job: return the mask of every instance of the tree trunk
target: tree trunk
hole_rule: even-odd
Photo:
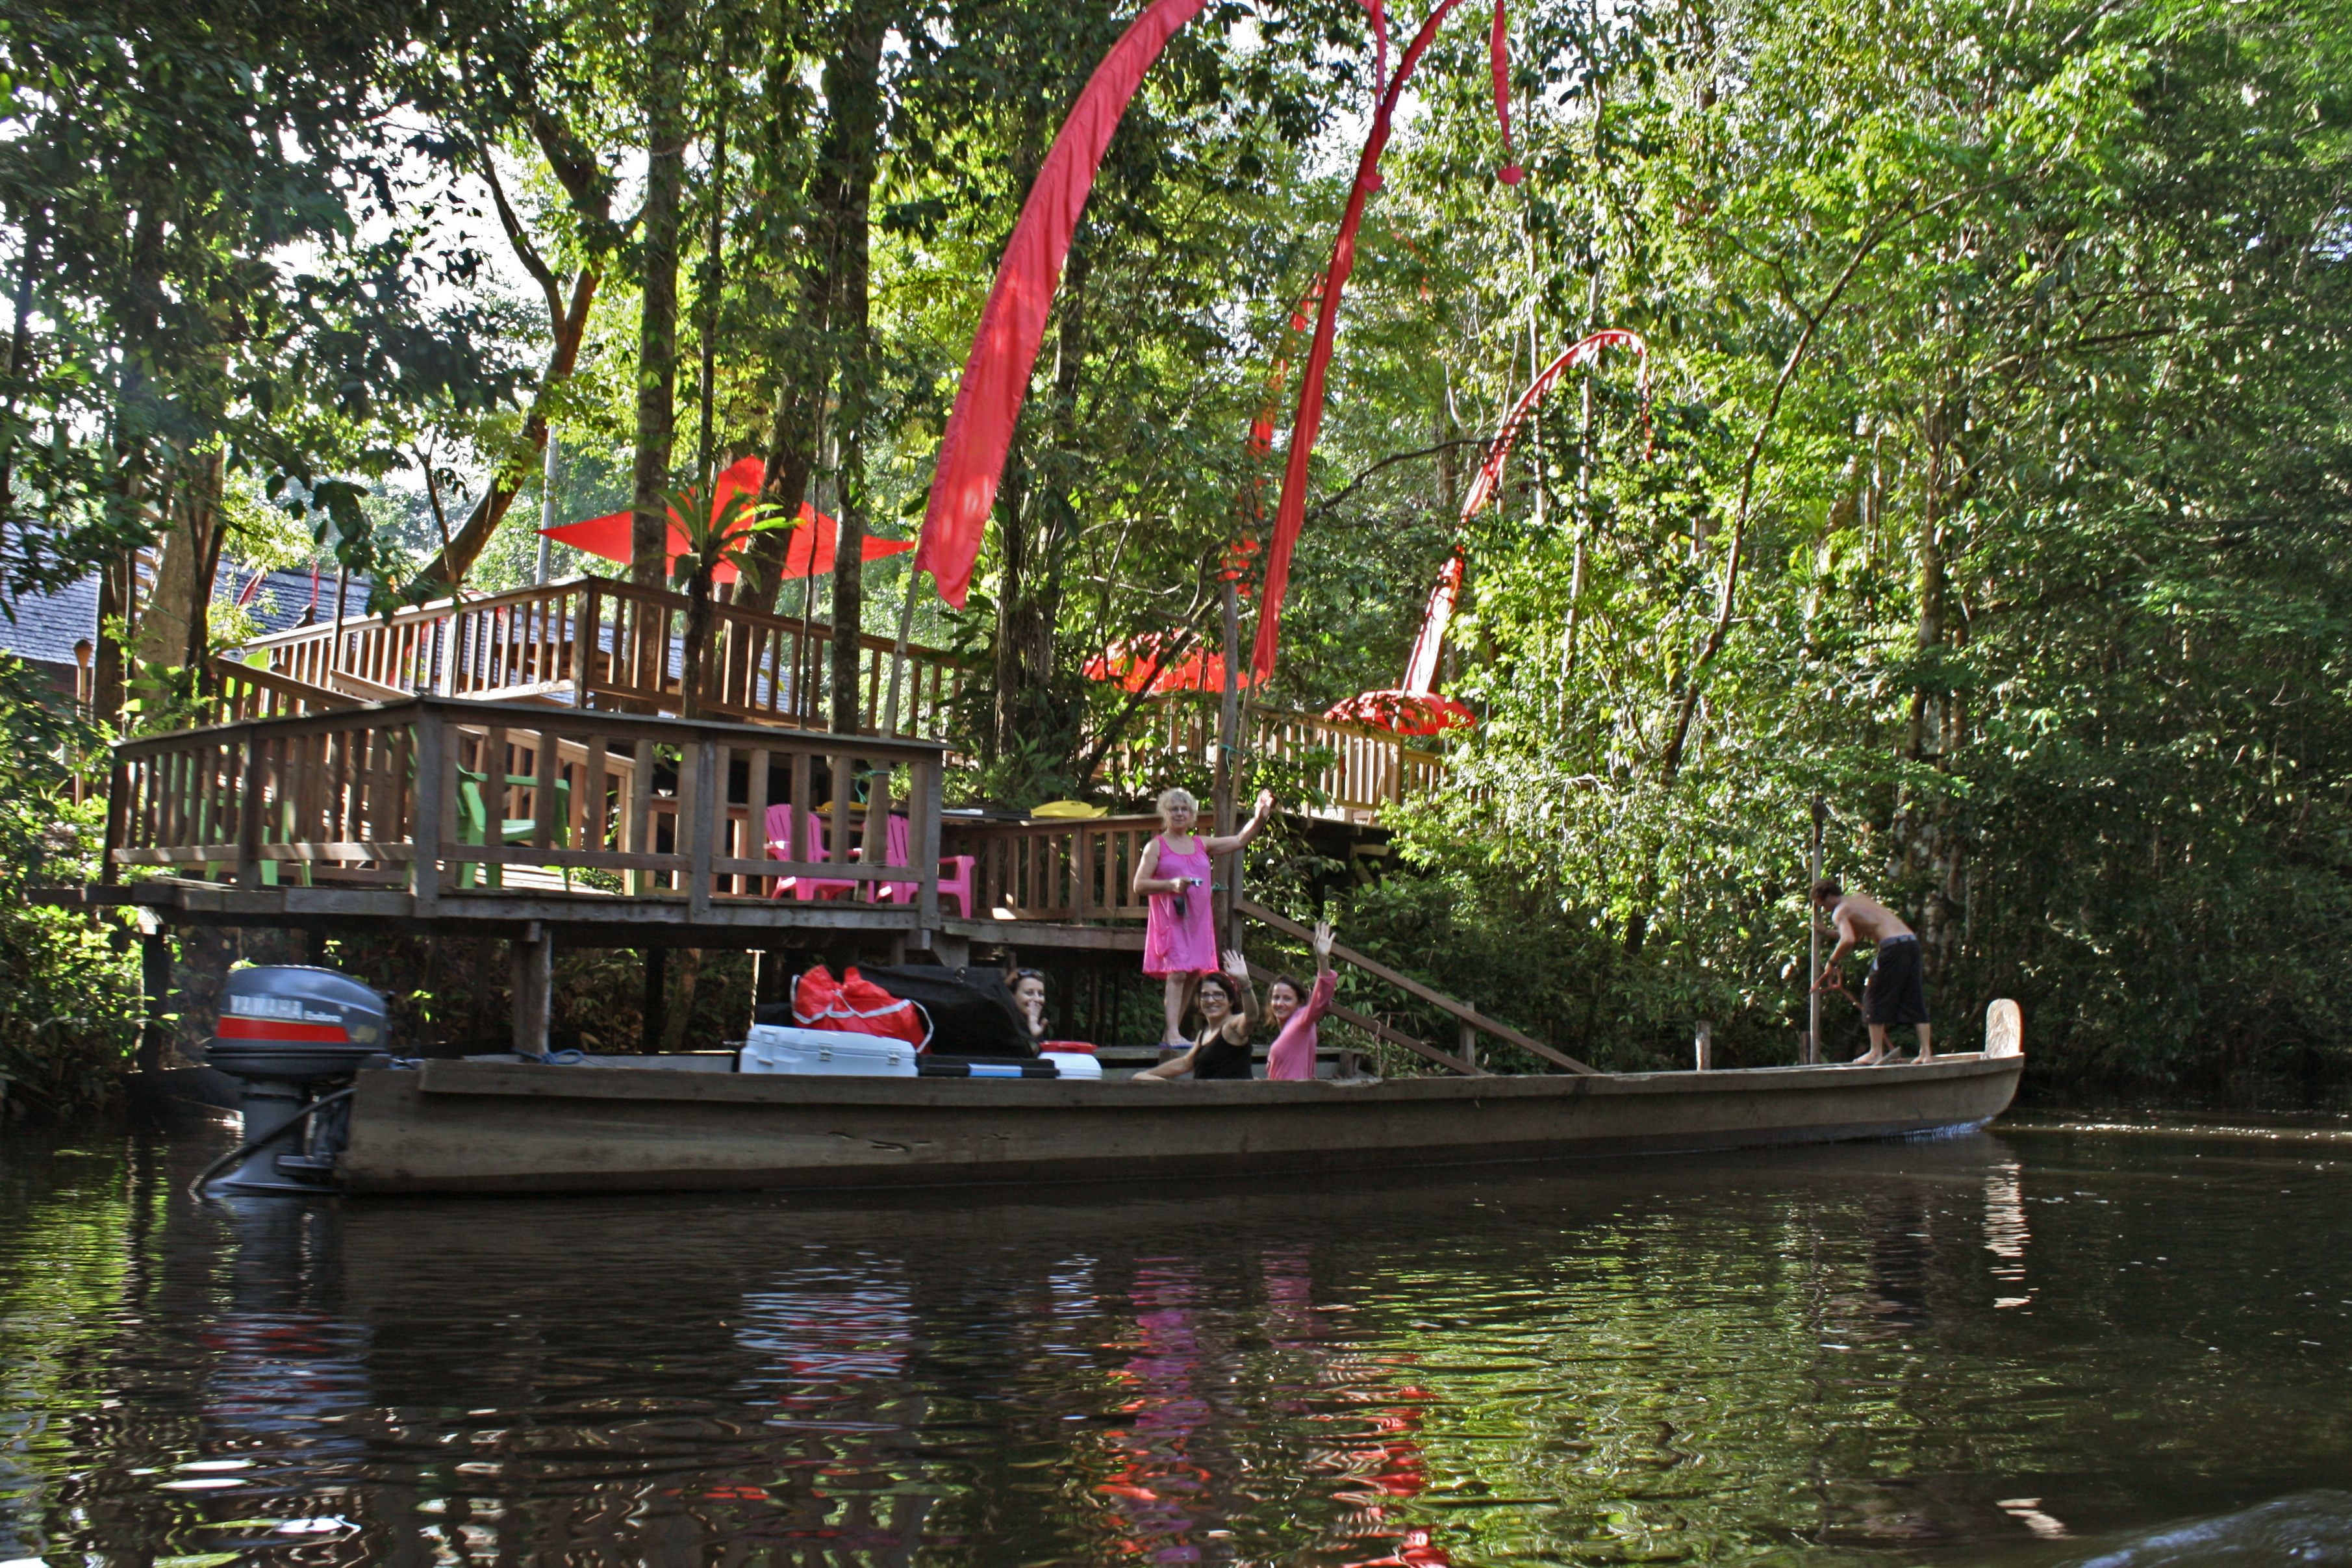
[[[681,670],[680,715],[688,720],[703,718],[702,675],[704,647],[710,635],[712,599],[709,572],[698,569],[688,584],[688,607],[685,619]]]
[[[1026,455],[1017,431],[1006,462],[995,508],[1000,546],[1000,567],[997,595],[992,720],[989,755],[992,760],[1017,753],[1024,729],[1022,625],[1028,539],[1025,514],[1030,478]]]
[[[715,494],[716,448],[715,413],[715,362],[720,300],[725,280],[725,216],[728,121],[726,100],[721,96],[717,111],[709,181],[709,233],[698,290],[699,309],[698,441],[695,485],[705,494]]]
[[[803,199],[816,197],[801,165],[802,114],[794,72],[789,65],[795,46],[780,37],[770,47],[766,135],[752,187],[759,195],[760,209],[747,222],[756,235],[784,234],[783,241],[767,244],[779,271],[798,265],[799,288],[794,314],[779,333],[782,342],[771,351],[770,369],[774,390],[761,494],[762,503],[788,518],[803,503],[815,464],[828,374],[823,345],[825,309],[833,287],[821,220],[806,215]],[[746,569],[736,589],[735,604],[763,613],[775,609],[794,530],[778,530],[757,535],[745,550]]]
[[[125,697],[125,660],[123,645],[112,632],[117,625],[130,620],[134,610],[135,552],[127,546],[111,552],[100,569],[90,688],[90,717],[98,722],[118,729],[121,727]]]
[[[876,168],[880,102],[879,78],[883,22],[879,6],[859,6],[825,75],[824,90],[831,110],[824,183],[835,240],[834,296],[827,316],[838,344],[841,458],[836,483],[837,545],[831,594],[834,627],[831,729],[838,734],[858,733],[864,727],[860,647],[863,616],[863,541],[866,499],[864,439],[875,404],[870,359],[869,211]]]
[[[1916,572],[1916,647],[1929,668],[1911,696],[1906,749],[1911,759],[1949,772],[1958,738],[1958,712],[1940,658],[1954,641],[1948,563],[1950,524],[1971,482],[1967,461],[1958,441],[1967,425],[1965,393],[1948,384],[1936,394],[1923,421],[1924,468]],[[1912,797],[1898,804],[1897,835],[1908,873],[1927,872],[1933,878],[1920,910],[1920,933],[1927,960],[1939,973],[1948,964],[1958,928],[1955,920],[1964,879],[1965,844],[1954,826],[1947,800]]]
[[[648,162],[639,252],[642,295],[638,357],[633,506],[631,577],[639,584],[660,587],[666,579],[668,552],[667,490],[675,431],[678,255],[687,130],[685,100],[688,13],[680,0],[662,0],[653,10],[647,45],[651,59],[651,78],[644,103]]]
[[[1013,754],[1025,741],[1040,746],[1078,739],[1072,725],[1047,703],[1053,688],[1054,647],[1073,511],[1063,476],[1063,456],[1075,446],[1078,392],[1087,343],[1087,287],[1091,268],[1090,251],[1081,243],[1070,251],[1056,306],[1056,349],[1050,416],[1043,439],[1043,482],[1037,458],[1015,449],[1014,464],[1009,463],[999,519],[1003,566],[999,595],[996,658],[996,755]]]
[[[31,355],[31,317],[35,279],[43,243],[43,233],[37,224],[26,234],[14,298],[13,321],[5,370],[10,384],[5,402],[0,402],[0,518],[14,517],[13,460],[16,443],[13,429],[17,405],[16,388],[29,374]]]
[[[545,449],[550,429],[549,412],[556,390],[575,369],[592,303],[601,280],[597,271],[583,268],[574,279],[566,315],[556,325],[555,342],[516,447],[496,471],[483,495],[444,550],[419,573],[417,582],[438,582],[451,589],[463,583]]]
[[[782,376],[774,408],[766,457],[761,501],[789,518],[803,502],[815,466],[815,451],[823,405],[823,386],[813,389]],[[735,604],[762,613],[773,612],[784,580],[783,569],[795,530],[785,529],[761,532],[745,548],[746,569],[736,591]]]
[[[195,689],[206,686],[203,668],[208,645],[209,608],[222,549],[220,506],[223,479],[223,456],[216,451],[183,460],[173,490],[163,549],[148,605],[134,641],[137,661],[143,666],[181,669]]]
[[[1922,656],[1932,656],[1944,641],[1945,573],[1942,542],[1945,461],[1948,430],[1944,409],[1932,405],[1925,411],[1923,425],[1925,465],[1921,486],[1921,506],[1916,560],[1916,623],[1915,643]],[[1909,704],[1907,753],[1914,763],[1927,757],[1930,731],[1941,732],[1934,710],[1935,695],[1925,682],[1916,686]]]
[[[596,267],[583,267],[574,278],[567,305],[551,321],[551,352],[517,446],[492,475],[481,499],[444,551],[419,574],[419,582],[441,582],[453,589],[465,579],[531,471],[540,466],[551,429],[550,414],[555,392],[573,373],[602,271]],[[590,147],[567,126],[541,109],[530,114],[531,134],[583,222],[583,232],[593,237],[609,229],[612,186]],[[541,277],[553,311],[561,299],[555,278],[517,230],[509,236],[526,268]]]
[[[183,668],[191,638],[191,605],[196,597],[202,547],[180,517],[174,515],[165,532],[150,592],[148,607],[132,640],[132,656],[137,667]],[[176,515],[182,509],[173,506],[169,512]]]
[[[992,704],[982,748],[984,759],[992,762],[1018,752],[1024,729],[1020,621],[1028,570],[1028,505],[1031,472],[1024,429],[1016,427],[1007,455],[994,508],[1000,551],[992,668]],[[1024,122],[1013,149],[1013,184],[1024,203],[1042,164],[1045,126],[1034,116]]]
[[[126,647],[114,632],[119,625],[136,639],[136,541],[151,530],[146,515],[151,464],[152,395],[146,373],[147,348],[154,336],[162,291],[162,221],[152,210],[141,213],[133,229],[131,278],[124,304],[125,341],[113,416],[114,479],[110,519],[122,543],[100,576],[92,686],[93,718],[112,727],[121,725],[126,691]]]
[[[197,691],[209,691],[213,686],[209,664],[209,612],[225,542],[226,530],[224,510],[225,453],[216,449],[202,459],[188,492],[186,510],[190,534],[202,543],[195,592],[189,604],[183,657]]]

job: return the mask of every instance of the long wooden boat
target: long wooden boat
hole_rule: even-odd
[[[1298,1082],[1139,1083],[1110,1081],[795,1077],[433,1060],[417,1070],[362,1072],[337,1174],[352,1193],[594,1191],[846,1187],[1360,1170],[1725,1149],[1918,1135],[1979,1128],[2010,1105],[2021,1070],[2013,1004],[1995,1003],[1985,1051],[1896,1065],[1770,1068],[1736,1070]]]

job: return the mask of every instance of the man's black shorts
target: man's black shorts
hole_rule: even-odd
[[[1874,963],[1864,985],[1862,1010],[1864,1023],[1878,1026],[1922,1025],[1930,1022],[1924,987],[1921,945],[1915,937],[1906,936],[1887,939],[1876,948]]]

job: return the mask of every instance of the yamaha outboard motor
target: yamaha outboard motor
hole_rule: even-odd
[[[348,1096],[340,1094],[361,1067],[385,1064],[389,1017],[383,998],[365,986],[323,968],[262,965],[232,972],[226,983],[215,1039],[205,1055],[210,1066],[239,1079],[246,1151],[234,1168],[211,1184],[217,1190],[252,1194],[330,1191],[335,1161],[349,1135]]]

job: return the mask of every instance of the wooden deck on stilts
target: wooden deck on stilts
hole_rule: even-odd
[[[698,694],[707,719],[681,718],[684,597],[593,577],[301,627],[258,639],[214,667],[218,723],[122,742],[113,750],[103,871],[98,885],[37,895],[54,905],[141,910],[150,978],[169,984],[163,931],[195,925],[488,938],[515,944],[518,994],[544,994],[551,948],[705,948],[965,963],[975,953],[1012,950],[1109,973],[1142,949],[1145,907],[1130,885],[1156,817],[1030,820],[946,806],[948,713],[970,672],[952,654],[868,637],[843,641],[825,625],[717,605]],[[1442,761],[1385,732],[1304,714],[1258,710],[1247,716],[1245,750],[1292,766],[1310,791],[1297,814],[1323,853],[1355,865],[1382,852],[1380,812],[1439,782]],[[1507,1044],[1575,1072],[1580,1062],[1344,949],[1340,960],[1399,992],[1442,1043],[1418,1039],[1399,1018],[1338,1010],[1339,1021],[1454,1073],[1481,1075],[1479,1041]],[[1115,766],[1151,772],[1214,756],[1213,714],[1182,694],[1155,700]],[[823,732],[819,700],[841,659],[855,658],[863,732]],[[545,1005],[518,1010],[518,1044],[544,1042]],[[1241,915],[1295,941],[1296,927],[1244,901]]]

